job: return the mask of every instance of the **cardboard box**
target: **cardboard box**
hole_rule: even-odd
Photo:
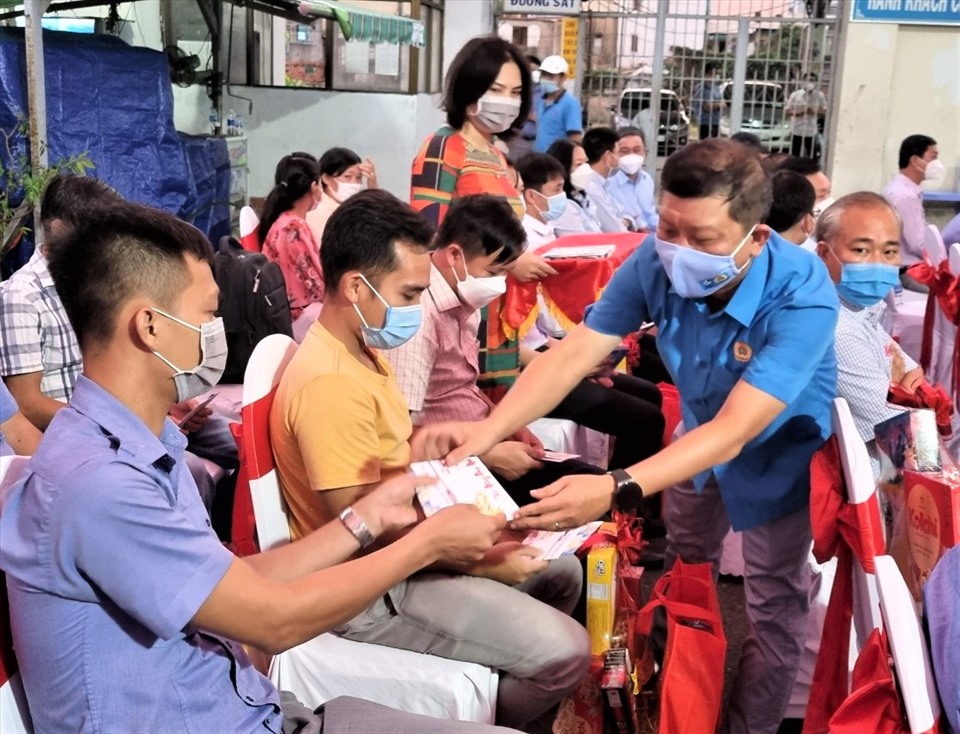
[[[602,545],[593,548],[589,551],[587,559],[587,589],[586,606],[587,628],[591,643],[591,651],[593,655],[601,655],[610,649],[616,614],[616,595],[617,551],[615,545]]]
[[[902,570],[913,595],[919,601],[922,586],[945,551],[960,543],[960,474],[955,472],[943,473],[926,473],[904,470],[906,536],[909,550],[908,568]]]

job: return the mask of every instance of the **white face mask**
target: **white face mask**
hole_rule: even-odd
[[[572,185],[579,189],[586,189],[593,177],[593,170],[588,163],[583,163],[572,172],[570,178]]]
[[[819,202],[815,203],[812,213],[815,219],[818,219],[821,214],[827,209],[832,206],[835,200],[831,197],[829,197]]]
[[[945,173],[945,166],[939,159],[935,159],[928,162],[924,172],[924,178],[928,181],[935,181],[940,179]]]
[[[619,170],[630,176],[636,175],[642,168],[645,161],[644,156],[637,154],[629,154],[621,157],[620,159]]]
[[[815,87],[814,83],[810,82],[806,82],[803,87],[804,91],[809,92],[807,93],[814,91]]]
[[[348,182],[336,181],[337,189],[330,192],[335,200],[342,204],[352,197],[366,189],[365,185],[361,183]]]
[[[460,279],[455,265],[452,269],[457,282],[457,292],[464,303],[474,309],[479,309],[485,306],[507,291],[506,275],[484,277],[480,278],[472,275],[467,271],[464,280]]]
[[[174,371],[174,378],[177,395],[177,402],[182,402],[201,395],[209,390],[218,383],[223,374],[227,359],[227,342],[222,318],[218,317],[202,324],[198,327],[154,307],[155,312],[199,334],[200,338],[201,362],[196,366],[187,370],[180,369],[154,349],[153,353]]]
[[[485,131],[491,134],[501,133],[509,129],[519,115],[521,104],[519,99],[490,94],[486,94],[477,101],[477,110],[470,116],[480,124]]]

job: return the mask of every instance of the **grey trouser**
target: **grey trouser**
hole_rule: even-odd
[[[289,692],[281,692],[281,706],[284,718],[282,734],[521,734],[515,730],[469,722],[443,720],[399,711],[382,705],[351,697],[338,697],[319,707],[315,712],[308,709]]]
[[[526,723],[549,709],[575,689],[589,668],[590,654],[587,632],[569,616],[579,597],[582,585],[582,573],[579,561],[571,555],[551,562],[546,570],[514,588],[489,579],[435,572],[419,574],[396,586],[383,598],[335,632],[349,639],[437,655],[445,658],[481,664],[500,670],[496,722],[512,727]]]
[[[738,671],[722,731],[726,734],[776,734],[789,701],[807,632],[807,618],[812,581],[808,560],[811,543],[809,509],[805,508],[778,520],[743,531],[744,583],[749,629],[741,654]],[[690,481],[667,490],[664,495],[664,515],[668,544],[664,565],[669,569],[678,556],[689,563],[712,562],[716,576],[724,538],[730,528],[730,523],[715,481],[712,477],[699,495]]]

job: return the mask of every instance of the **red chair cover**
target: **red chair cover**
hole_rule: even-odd
[[[890,665],[890,651],[886,634],[883,630],[874,629],[861,651],[854,668],[852,678],[852,692],[829,720],[829,734],[912,734],[902,709],[900,698]],[[939,721],[925,734],[938,734],[942,729]]]
[[[957,327],[957,333],[955,337],[950,385],[954,398],[955,405],[960,409],[960,278],[951,273],[948,261],[943,261],[937,269],[927,263],[919,263],[908,268],[908,275],[929,288],[929,293],[924,320],[920,363],[925,371],[929,371],[932,354],[935,304],[939,305],[949,322]]]
[[[827,611],[803,730],[803,734],[827,734],[831,717],[848,696],[848,659],[853,608],[852,572],[855,557],[868,573],[874,572],[873,557],[886,551],[881,515],[876,493],[865,503],[853,504],[848,502],[837,438],[832,436],[811,460],[811,488],[810,507],[814,544],[813,553],[821,564],[835,556],[838,560],[836,574]]]
[[[230,428],[238,447],[239,468],[235,492],[231,528],[231,545],[234,553],[239,556],[253,555],[259,552],[256,534],[256,525],[249,483],[251,479],[258,479],[274,468],[273,455],[269,440],[268,422],[276,388],[270,394],[250,404],[243,406],[241,410],[241,424],[232,424]]]

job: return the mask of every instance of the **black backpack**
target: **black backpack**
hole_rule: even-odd
[[[246,250],[233,237],[223,237],[213,260],[213,273],[219,289],[219,313],[223,320],[228,344],[227,366],[221,380],[222,384],[242,384],[249,359],[258,342],[268,335],[278,333],[292,337],[291,315],[282,272],[277,264],[269,261],[264,254]]]

